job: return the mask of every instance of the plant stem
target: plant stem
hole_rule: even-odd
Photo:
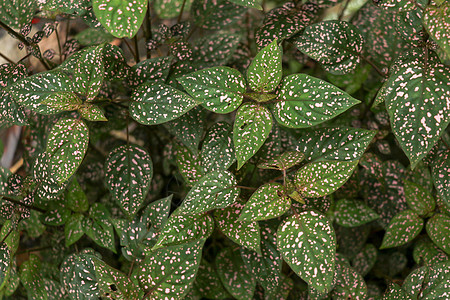
[[[257,188],[243,186],[237,185],[234,187],[239,188],[249,190],[255,191]]]
[[[350,0],[346,0],[345,4],[338,17],[338,20],[342,20],[342,18],[349,4]]]
[[[135,52],[135,56],[136,64],[140,62],[139,48],[138,43],[137,34],[133,37]]]
[[[147,42],[152,39],[152,33],[151,20],[150,11],[151,10],[147,9],[144,28],[145,28],[144,32],[146,40],[146,42]],[[146,51],[147,59],[151,58],[151,50],[149,50],[146,46]]]
[[[59,35],[58,30],[56,25],[55,30],[55,32],[57,39],[59,54],[59,59],[61,65],[62,62],[62,49]]]
[[[135,59],[135,60],[137,64],[137,60],[136,55],[133,49],[129,43],[128,43],[127,39],[123,39],[123,40],[128,48],[130,52],[133,56]]]
[[[177,19],[177,23],[180,23],[182,16],[185,6],[186,0],[183,0],[182,6],[180,10],[180,12]]]

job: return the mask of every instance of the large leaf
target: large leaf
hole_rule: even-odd
[[[237,186],[237,182],[233,174],[227,171],[214,171],[209,173],[199,180],[192,188],[186,196],[180,208],[179,213],[182,214],[197,214],[217,208],[224,208],[235,202],[241,190]]]
[[[300,276],[312,288],[320,292],[326,292],[330,291],[335,271],[336,237],[332,226],[326,217],[314,211],[305,211],[287,218],[280,224],[277,233],[277,242],[278,248],[284,259],[296,274]]]
[[[426,225],[426,230],[431,240],[440,248],[450,256],[450,242],[448,237],[450,236],[450,217],[445,214],[440,213],[435,215],[429,219]]]
[[[92,3],[95,15],[102,25],[114,36],[120,38],[126,37],[131,38],[137,33],[144,19],[147,10],[148,2],[144,0],[125,1],[121,0],[93,0]]]
[[[105,174],[107,187],[111,192],[114,198],[120,206],[129,216],[133,216],[141,206],[149,190],[153,172],[153,166],[151,158],[147,151],[135,145],[126,145],[115,148],[108,156],[105,166]]]
[[[438,140],[450,121],[450,90],[444,88],[450,79],[450,68],[442,64],[432,51],[427,56],[424,52],[415,50],[400,58],[391,69],[391,75],[382,88],[377,97],[385,101],[391,122],[392,130],[406,155],[409,159],[413,168],[424,158]]]
[[[303,167],[297,172],[295,182],[298,191],[302,193],[306,197],[320,197],[331,194],[343,185],[348,179],[357,165],[357,161],[324,161],[320,162],[309,163]]]
[[[131,99],[134,101],[130,103],[129,110],[132,117],[138,122],[145,125],[154,125],[173,120],[183,115],[198,104],[196,101],[184,93],[168,85],[162,84],[150,84],[152,83],[139,86],[133,93]]]
[[[228,67],[212,67],[214,68],[205,69],[185,75],[185,76],[177,78],[178,81],[191,96],[198,101],[201,102],[203,107],[211,111],[224,114],[229,113],[237,109],[243,100],[243,95],[246,89],[245,80],[239,71]]]
[[[295,44],[299,50],[318,61],[323,65],[324,69],[334,74],[345,74],[355,69],[358,65],[360,61],[360,54],[363,49],[364,39],[356,26],[343,21],[331,20],[321,22],[308,26],[300,37],[296,40]]]
[[[55,179],[58,183],[62,183],[68,180],[75,172],[81,163],[86,152],[89,140],[89,132],[85,123],[81,120],[69,119],[60,119],[53,127],[49,134],[47,141],[46,152],[49,156],[50,176]]]
[[[406,210],[402,212],[393,217],[387,229],[380,249],[383,249],[400,246],[412,240],[419,234],[423,227],[423,221],[414,211],[410,210]]]
[[[366,206],[363,202],[356,200],[341,199],[336,203],[335,212],[335,222],[340,225],[346,227],[356,227],[378,219],[380,217],[372,209]]]
[[[188,292],[190,287],[194,281],[200,262],[202,252],[202,248],[205,240],[203,239],[179,245],[163,248],[153,251],[148,254],[140,265],[137,274],[141,286],[146,292],[146,299],[154,300],[161,299],[183,299]]]
[[[446,1],[440,6],[435,5],[431,5],[426,8],[423,20],[425,27],[430,34],[434,41],[445,51],[447,55],[450,55],[450,2]]]
[[[0,21],[6,24],[7,26],[18,29],[31,22],[37,8],[37,0],[0,0]]]
[[[314,77],[304,74],[294,74],[285,77],[281,84],[281,88],[277,91],[277,98],[272,110],[274,114],[275,119],[282,125],[293,128],[307,128],[324,122],[337,116],[356,104],[361,102],[333,85]]]
[[[238,164],[237,168],[240,169],[243,165],[246,162],[258,151],[265,142],[272,128],[272,118],[268,109],[257,104],[247,103],[242,105],[237,112],[233,128],[233,140],[236,151],[236,156]]]
[[[256,92],[270,92],[275,89],[281,80],[282,72],[282,48],[278,45],[278,41],[275,40],[258,52],[248,68],[247,73],[247,78],[249,87]]]

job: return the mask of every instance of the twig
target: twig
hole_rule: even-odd
[[[346,0],[345,4],[338,17],[338,20],[342,20],[342,18],[350,2],[350,0]]]
[[[139,47],[138,45],[137,34],[133,37],[135,51],[136,55],[135,56],[136,64],[140,62]]]
[[[177,23],[180,23],[182,16],[185,6],[186,0],[183,0],[182,6],[179,14],[177,19]]]

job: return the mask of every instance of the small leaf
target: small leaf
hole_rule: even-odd
[[[303,161],[305,157],[304,153],[297,151],[287,151],[265,162],[259,164],[257,168],[265,169],[269,169],[280,170],[284,171],[298,164]]]
[[[261,7],[262,0],[231,0],[229,1],[242,6],[250,8],[255,8],[259,10],[262,10],[262,5]]]
[[[200,69],[208,68],[212,67],[221,66],[227,64],[232,57],[235,51],[239,44],[240,39],[241,39],[240,35],[230,33],[226,32],[218,32],[204,37],[197,40],[193,52],[193,57],[199,59],[195,61],[195,65]]]
[[[275,118],[281,125],[293,128],[306,128],[320,124],[333,118],[360,102],[335,86],[317,78],[304,74],[293,74],[284,78],[280,88],[277,92],[277,99],[272,109]]]
[[[226,298],[230,296],[222,284],[218,275],[216,271],[209,262],[202,258],[198,271],[196,278],[195,277],[194,287],[200,292],[201,296],[205,297],[209,299],[221,299]]]
[[[302,193],[306,197],[320,197],[328,195],[332,193],[342,186],[348,179],[357,165],[357,161],[324,161],[322,162],[316,162],[307,164],[297,172],[295,182],[298,191]]]
[[[7,279],[8,279],[11,267],[11,255],[9,247],[5,243],[1,243],[0,246],[0,288],[2,288],[5,284]]]
[[[380,249],[383,249],[395,247],[402,245],[412,240],[419,234],[423,227],[423,219],[418,216],[414,211],[410,210],[406,210],[397,214],[391,221],[387,229],[381,245]]]
[[[227,170],[236,160],[232,137],[232,128],[228,123],[222,122],[217,122],[208,131],[204,139],[200,154],[201,160],[201,166],[205,174],[214,171]]]
[[[233,140],[235,147],[238,164],[237,168],[240,169],[244,163],[248,161],[259,150],[266,140],[269,135],[272,128],[272,119],[269,110],[263,106],[251,103],[246,103],[240,107],[236,114],[235,121],[233,128]]]
[[[356,200],[341,199],[336,203],[335,212],[335,222],[340,225],[346,227],[356,227],[367,223],[375,220],[379,218],[378,214],[363,203],[363,202]]]
[[[263,185],[255,191],[246,203],[238,220],[241,221],[259,221],[278,217],[282,215],[291,207],[291,199],[285,195],[284,187],[277,183],[268,183]]]
[[[145,83],[164,83],[169,74],[171,63],[173,58],[169,56],[165,57],[160,57],[152,58],[142,61],[135,65],[131,69],[131,75],[129,78],[129,84],[134,87],[138,86]]]
[[[131,99],[134,101],[130,103],[129,110],[132,117],[138,122],[145,125],[154,125],[163,123],[178,118],[199,104],[196,101],[184,93],[171,87],[171,86],[163,84],[145,84],[138,87],[133,93]]]
[[[427,6],[423,18],[423,23],[425,27],[430,34],[434,41],[444,50],[447,55],[450,55],[450,4],[447,0],[439,6],[433,5]]]
[[[450,209],[450,176],[448,176],[450,169],[450,151],[446,151],[442,156],[441,159],[433,161],[432,172],[432,176],[434,185],[439,195],[443,201],[446,206]]]
[[[362,276],[364,276],[368,274],[371,269],[372,269],[376,262],[378,254],[377,249],[373,244],[366,244],[362,250],[352,259],[352,265],[355,270]]]
[[[365,282],[362,276],[352,268],[344,263],[340,263],[338,262],[336,266],[336,283],[334,288],[332,292],[332,297],[335,299],[365,299],[367,296],[367,287]]]
[[[282,75],[282,49],[278,46],[278,42],[275,38],[275,40],[258,52],[248,68],[247,73],[247,78],[249,86],[254,92],[272,92],[277,86],[280,83]]]
[[[78,241],[84,234],[83,228],[82,225],[82,221],[84,217],[82,214],[78,213],[71,215],[65,224],[64,228],[65,238],[65,246],[68,247]]]
[[[231,24],[235,22],[240,19],[242,15],[246,10],[246,8],[237,5],[226,0],[220,0],[213,2],[206,0],[194,0],[191,9],[191,17],[195,24],[202,28],[212,30],[222,29],[223,27]]]
[[[320,292],[327,292],[331,290],[335,269],[336,239],[333,228],[326,217],[314,211],[305,211],[287,218],[279,225],[277,233],[277,244],[283,258],[298,276],[308,283],[309,287],[313,288]]]
[[[54,109],[62,111],[68,111],[77,110],[80,106],[81,108],[82,103],[81,99],[75,94],[72,92],[58,92],[50,95],[46,98],[41,103],[46,105]]]
[[[246,89],[245,80],[239,71],[228,67],[215,67],[213,68],[205,69],[185,75],[181,77],[177,78],[177,80],[194,99],[202,103],[202,106],[207,109],[216,113],[227,114],[237,109],[243,100],[243,95]]]
[[[108,249],[115,253],[116,253],[114,238],[114,232],[111,220],[111,215],[104,205],[100,203],[94,203],[91,207],[89,213],[89,218],[83,218],[82,223],[83,230],[94,242],[100,246]]]
[[[450,242],[448,237],[450,236],[450,217],[447,215],[441,213],[437,213],[433,217],[429,219],[426,225],[426,230],[431,240],[448,255],[450,255]]]
[[[74,211],[74,212],[78,212],[82,213],[88,210],[89,206],[89,203],[86,195],[79,184],[77,179],[75,178],[74,178],[69,185],[67,189],[66,197],[65,198],[67,207]]]
[[[448,261],[449,257],[428,238],[419,239],[414,245],[413,257],[416,264],[430,266],[440,262]]]
[[[86,103],[78,109],[78,110],[82,117],[83,118],[89,121],[108,121],[100,107],[94,104],[90,104]]]
[[[412,300],[411,296],[398,285],[398,284],[391,282],[389,285],[388,289],[383,296],[383,300]]]

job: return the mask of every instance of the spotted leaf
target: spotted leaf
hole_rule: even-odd
[[[27,292],[29,298],[45,299],[48,297],[49,291],[46,289],[44,280],[40,272],[42,264],[40,258],[36,255],[32,253],[27,261],[23,262],[20,267],[20,280]]]
[[[95,15],[102,25],[114,36],[120,38],[126,37],[131,38],[137,33],[144,19],[147,10],[148,2],[144,0],[125,1],[121,0],[93,0],[92,4]]]
[[[314,211],[305,211],[287,218],[282,221],[278,228],[277,235],[277,241],[278,249],[281,253],[284,259],[295,273],[308,283],[309,286],[320,292],[327,292],[331,290],[332,283],[335,271],[336,237],[332,226],[326,217]]]
[[[363,49],[364,40],[357,27],[344,21],[331,20],[325,21],[308,26],[300,37],[296,40],[295,44],[299,50],[318,61],[323,65],[324,69],[334,74],[345,74],[355,69],[360,62],[360,54]]]
[[[409,181],[405,180],[404,185],[405,197],[409,207],[419,215],[424,216],[428,216],[434,211],[435,207],[435,200],[429,190],[422,186],[416,183]]]
[[[228,67],[212,67],[214,68],[205,69],[191,73],[177,79],[178,81],[191,96],[196,100],[202,103],[203,107],[211,111],[218,113],[229,113],[237,109],[243,100],[243,94],[245,91],[246,87],[244,78],[239,71]]]
[[[450,242],[448,237],[450,236],[450,218],[447,214],[437,213],[433,217],[429,219],[426,225],[426,230],[431,240],[448,255],[450,255]]]
[[[126,212],[128,216],[133,216],[141,206],[150,188],[150,185],[153,174],[153,164],[150,156],[146,150],[134,145],[124,145],[116,148],[110,153],[105,164],[105,170],[106,184],[112,195],[122,209]]]
[[[442,5],[438,6],[435,5],[431,5],[427,7],[424,14],[423,21],[425,27],[430,34],[434,41],[445,51],[447,55],[450,55],[450,3],[446,0]]]
[[[82,214],[78,213],[74,214],[72,214],[68,219],[64,227],[65,239],[65,243],[66,247],[68,247],[78,241],[84,234],[83,228],[82,225],[82,221],[84,217]]]
[[[194,284],[194,288],[198,290],[202,296],[211,299],[221,299],[226,298],[230,296],[222,284],[216,270],[209,262],[202,258]]]
[[[247,73],[247,79],[249,87],[256,92],[272,92],[277,86],[280,83],[282,75],[282,56],[283,52],[281,47],[277,45],[279,40],[275,40],[258,52],[248,68]]]
[[[236,152],[236,156],[238,163],[238,170],[242,167],[244,163],[254,156],[264,143],[269,135],[272,128],[272,118],[268,109],[257,104],[247,103],[242,105],[237,112],[233,128],[233,140]]]
[[[341,199],[337,201],[335,209],[335,222],[340,225],[346,227],[356,227],[367,223],[375,220],[379,218],[378,214],[362,202],[357,200]]]
[[[115,245],[114,232],[111,220],[111,214],[105,206],[101,203],[94,203],[91,207],[89,211],[89,217],[86,217],[81,221],[83,230],[96,244],[102,247],[106,248],[115,253],[116,253]]]
[[[190,9],[192,2],[192,0],[155,0],[153,4],[153,6],[158,17],[164,19],[168,19],[176,17],[180,14],[182,8],[186,11]]]
[[[221,29],[225,26],[229,25],[239,20],[244,12],[246,11],[246,8],[230,2],[226,0],[219,0],[214,2],[207,0],[194,0],[191,9],[191,14],[193,21],[194,19],[195,24],[205,29],[214,30]]]
[[[409,274],[404,281],[402,288],[410,295],[412,299],[446,299],[448,296],[448,282],[450,282],[450,261],[446,261],[430,266],[421,267],[416,269]]]
[[[190,215],[186,216],[173,214],[168,220],[161,232],[155,245],[152,249],[152,251],[163,247],[189,243],[198,240],[206,239],[210,236],[214,229],[214,222],[211,216],[206,214],[202,215]]]
[[[430,266],[440,262],[446,261],[450,258],[438,247],[428,238],[422,238],[417,241],[414,245],[413,256],[415,262],[419,265],[423,265]]]
[[[303,161],[305,157],[304,153],[297,151],[287,151],[265,162],[259,164],[258,167],[259,168],[265,169],[286,170],[298,164]]]
[[[402,299],[407,300],[412,300],[411,296],[397,284],[393,282],[391,282],[388,287],[388,288],[383,296],[383,300],[398,300]]]
[[[450,169],[450,151],[446,151],[441,158],[433,162],[432,172],[432,176],[435,188],[445,204],[450,209],[450,176],[448,176]]]
[[[50,166],[49,175],[59,183],[65,182],[75,173],[82,161],[86,152],[89,140],[89,132],[85,123],[81,120],[69,119],[60,119],[53,127],[48,136],[46,149],[45,151],[49,156],[48,162]]]
[[[285,193],[283,186],[277,183],[268,183],[263,185],[254,192],[245,205],[238,220],[247,222],[264,220],[278,217],[284,214],[291,206],[291,200]]]
[[[388,248],[397,247],[406,243],[412,240],[419,234],[423,227],[423,219],[418,216],[414,211],[410,210],[406,210],[401,212],[394,216],[389,224],[383,239],[380,249],[384,249]]]
[[[260,228],[258,222],[254,221],[242,221],[238,220],[240,214],[244,206],[242,202],[238,201],[224,209],[216,210],[214,213],[214,218],[219,228],[223,234],[238,244],[244,247],[260,253]]]
[[[377,97],[384,100],[390,117],[392,130],[403,150],[409,159],[413,168],[425,157],[438,140],[450,121],[450,90],[445,88],[450,78],[450,68],[442,64],[434,53],[425,54],[421,51],[414,50],[398,60],[391,69],[391,74]]]
[[[376,132],[360,128],[349,128],[332,127],[328,128],[319,128],[308,131],[304,131],[296,143],[296,150],[305,153],[308,160],[341,160],[346,161],[359,160],[370,143],[375,136]]]
[[[25,1],[19,0],[0,0],[0,21],[4,23],[8,26],[13,28],[18,29],[31,22],[35,13],[38,4],[36,0],[29,0]]]
[[[131,75],[128,79],[131,86],[136,87],[142,84],[147,83],[164,83],[169,74],[171,63],[173,58],[169,56],[165,57],[160,57],[152,58],[142,61],[135,65],[131,69]]]
[[[2,288],[5,284],[7,279],[8,279],[11,267],[11,255],[10,250],[6,243],[2,242],[0,245],[0,288]]]
[[[189,214],[197,214],[217,208],[224,208],[235,202],[240,193],[240,189],[236,187],[237,182],[233,174],[227,171],[213,171],[201,178],[191,189],[186,196],[180,208],[179,213],[184,215]]]
[[[317,78],[304,74],[295,74],[285,77],[277,94],[276,102],[273,106],[272,110],[275,118],[281,125],[293,128],[304,128],[311,127],[324,122],[333,118],[360,102],[335,86]]]
[[[137,274],[141,286],[146,292],[146,298],[151,300],[164,299],[183,299],[188,292],[190,287],[193,283],[199,266],[202,252],[202,248],[205,240],[197,240],[187,243],[158,249],[149,253],[140,265]]]
[[[192,186],[200,179],[205,175],[204,171],[202,167],[201,162],[198,156],[194,154],[187,148],[183,146],[178,146],[176,150],[176,164],[181,175],[185,181],[188,186]]]
[[[4,64],[0,66],[0,128],[5,127],[9,127],[14,124],[20,126],[27,124],[27,117],[24,108],[15,101],[8,92],[4,91],[7,86],[11,85],[27,76],[27,71],[24,65],[20,64],[15,65],[11,64]]]
[[[307,164],[298,171],[296,175],[295,183],[297,187],[296,189],[306,197],[320,197],[331,194],[343,185],[348,179],[357,165],[357,161],[324,161],[322,162],[316,162]]]
[[[366,299],[368,293],[366,284],[362,276],[351,267],[344,263],[337,262],[336,267],[336,283],[333,290],[331,294],[334,299]]]
[[[247,7],[250,8],[255,8],[259,10],[262,10],[262,5],[261,7],[262,0],[230,0],[230,2],[237,4],[241,6]]]
[[[255,290],[256,284],[255,278],[249,271],[242,259],[238,248],[225,248],[216,256],[216,266],[218,274],[225,288],[234,298],[242,300],[248,300],[253,299],[253,295]]]
[[[85,46],[91,46],[104,43],[109,43],[113,41],[114,37],[102,29],[90,28],[88,28],[76,34],[74,38],[82,45]]]
[[[75,93],[71,92],[60,92],[58,93],[54,93],[50,95],[44,100],[40,103],[46,105],[50,107],[51,108],[61,111],[70,111],[79,109],[82,105],[82,101]]]
[[[100,107],[94,104],[86,103],[78,109],[79,112],[82,117],[83,118],[89,121],[108,121],[104,114],[104,113]]]
[[[209,129],[203,142],[200,154],[201,160],[201,165],[204,174],[214,171],[227,170],[236,160],[232,137],[232,130],[230,124],[223,122],[216,123]]]
[[[360,274],[363,276],[367,275],[371,269],[372,269],[376,262],[378,254],[377,249],[373,244],[366,244],[362,250],[352,259],[352,265],[355,270]]]
[[[184,93],[168,85],[162,84],[145,84],[138,87],[133,93],[131,97],[132,101],[130,104],[129,109],[131,116],[138,122],[145,125],[154,125],[163,123],[178,118],[199,104],[193,99]]]

